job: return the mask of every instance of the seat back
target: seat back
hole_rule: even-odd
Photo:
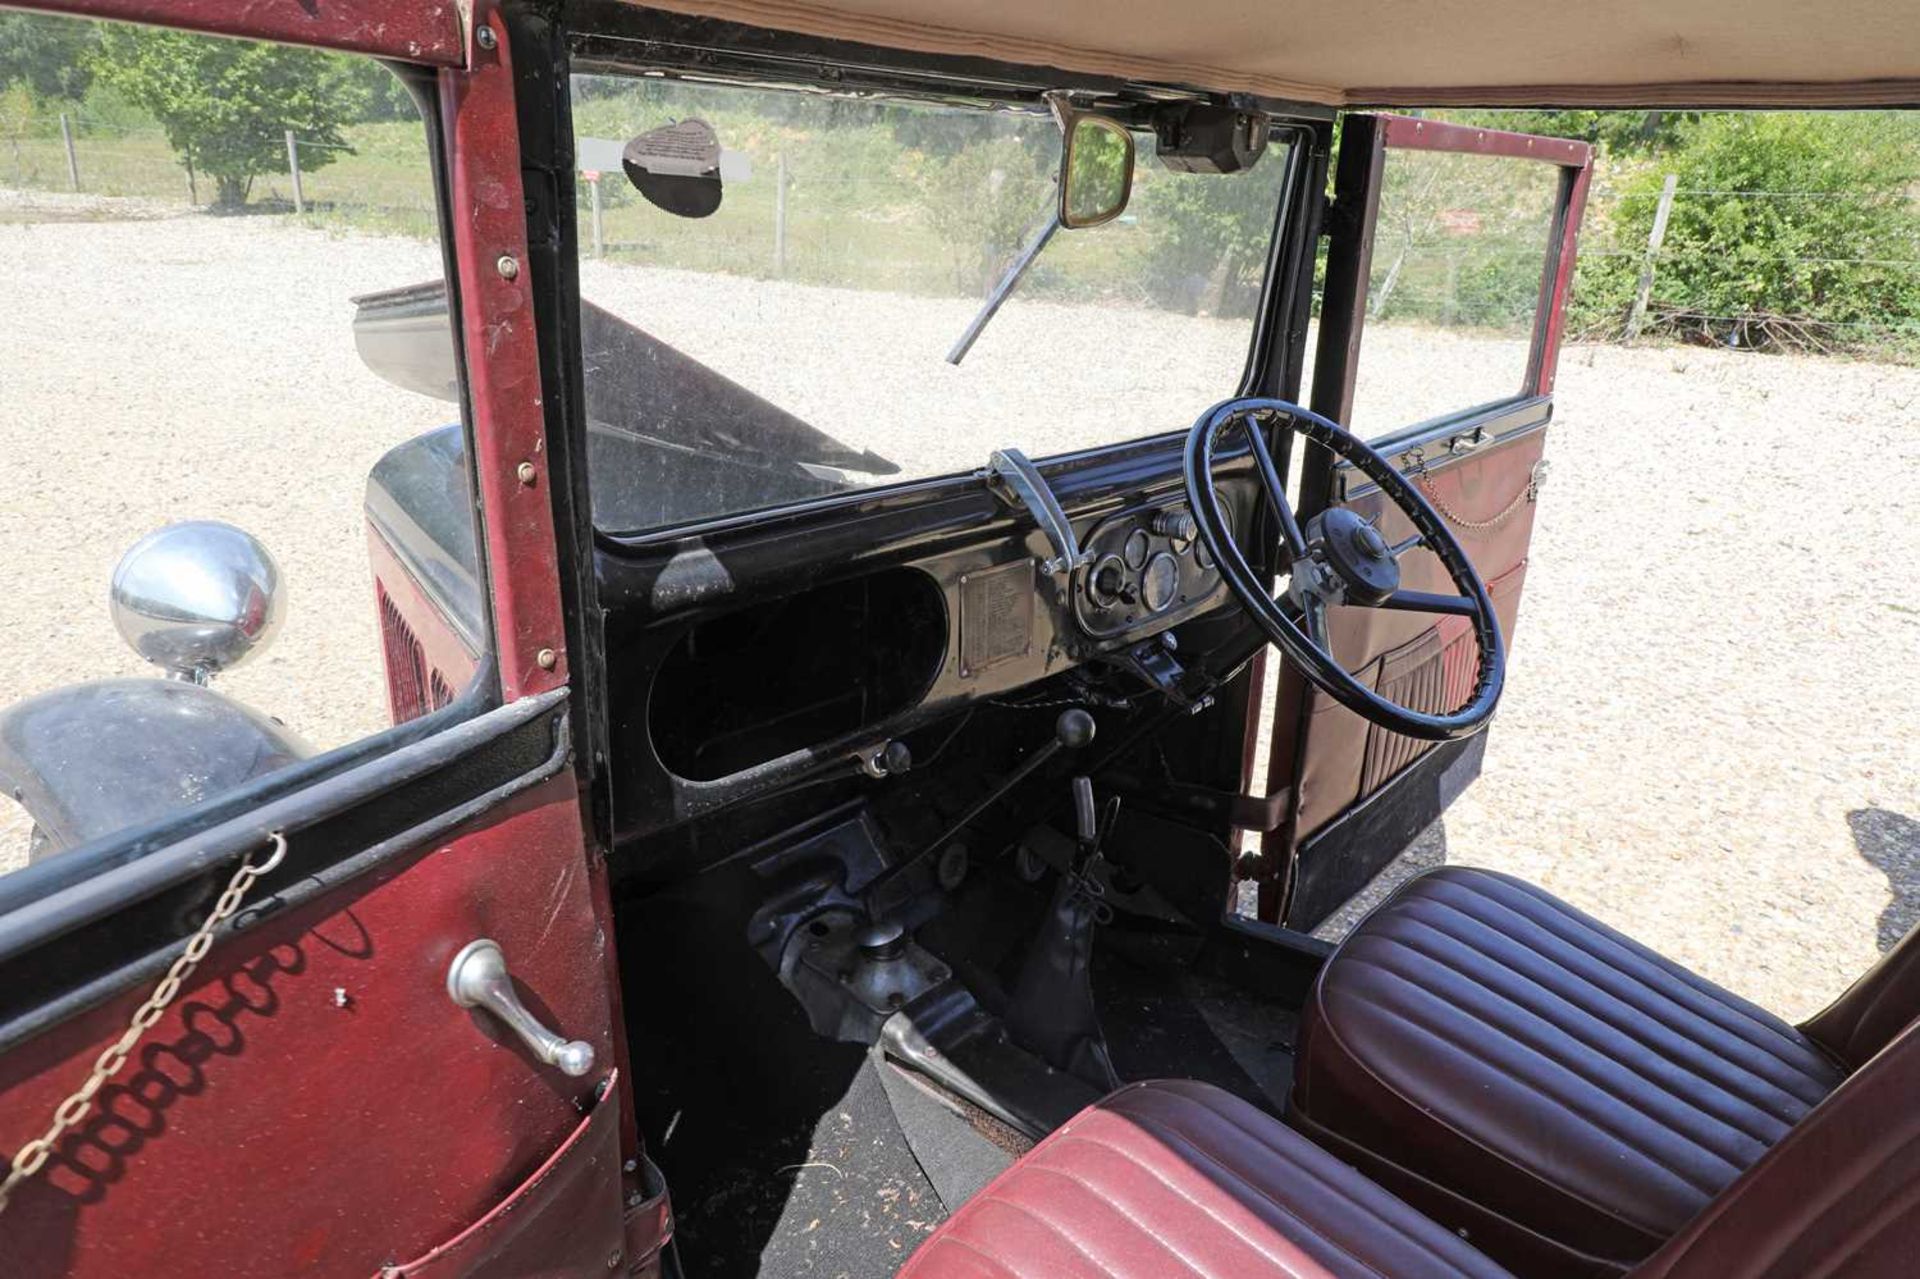
[[[1632,1272],[1632,1279],[1798,1279],[1803,1276],[1879,1279],[1914,1275],[1920,1254],[1920,1024],[1908,1025],[1724,1191],[1678,1235]]]
[[[1851,1070],[1870,1058],[1920,1016],[1920,925],[1915,926],[1885,955],[1830,1006],[1800,1027],[1803,1033],[1829,1051]]]

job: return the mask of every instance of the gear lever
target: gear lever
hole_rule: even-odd
[[[1110,803],[1107,823],[1101,823],[1090,778],[1078,775],[1071,782],[1078,844],[1075,862],[1060,878],[1047,913],[1023,963],[1005,1019],[1014,1040],[1036,1051],[1054,1067],[1066,1070],[1102,1090],[1116,1088],[1120,1081],[1111,1063],[1097,1018],[1090,978],[1094,925],[1112,917],[1093,872],[1117,803]]]

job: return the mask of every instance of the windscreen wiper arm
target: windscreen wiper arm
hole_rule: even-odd
[[[1059,211],[1055,208],[1009,267],[990,295],[946,356],[947,363],[958,366],[983,330],[1061,226]]]

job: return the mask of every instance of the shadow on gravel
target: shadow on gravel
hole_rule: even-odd
[[[1847,819],[1856,847],[1862,858],[1886,875],[1892,897],[1878,919],[1878,945],[1883,954],[1892,948],[1920,919],[1920,821],[1894,811],[1870,807],[1850,811]]]

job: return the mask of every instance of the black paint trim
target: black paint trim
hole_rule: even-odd
[[[0,917],[0,1050],[100,1001],[170,960],[230,876],[236,859],[265,847],[267,831],[282,830],[289,837],[286,861],[260,883],[257,911],[305,902],[477,815],[514,792],[563,770],[569,760],[563,689],[510,704],[407,748],[321,782],[128,865]]]
[[[1296,859],[1295,878],[1285,920],[1287,926],[1304,932],[1313,929],[1367,884],[1435,820],[1480,773],[1486,745],[1485,733],[1436,745],[1365,801],[1323,828],[1302,845]]]

